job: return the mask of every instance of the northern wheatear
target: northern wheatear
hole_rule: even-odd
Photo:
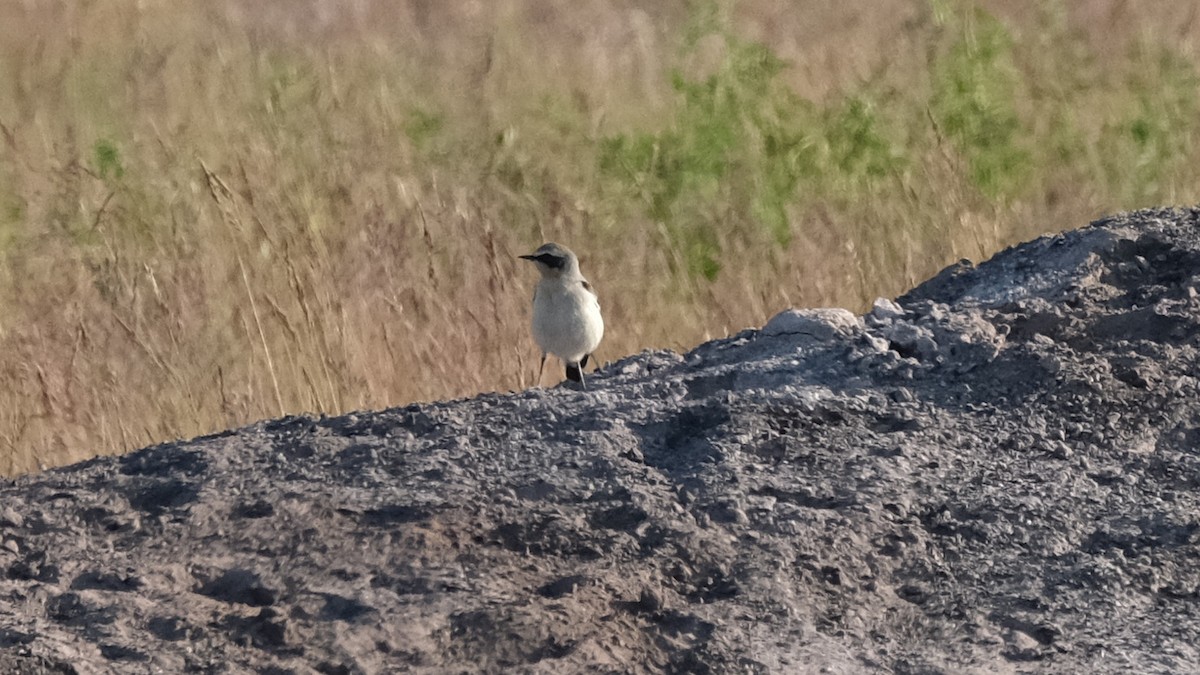
[[[577,256],[566,248],[554,243],[546,243],[532,254],[519,257],[535,262],[541,275],[533,300],[532,332],[542,352],[538,378],[540,384],[547,354],[552,354],[564,361],[567,378],[584,386],[583,369],[602,339],[604,327],[597,296],[589,282],[581,275]]]

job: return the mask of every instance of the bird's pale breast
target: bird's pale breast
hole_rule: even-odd
[[[535,339],[543,350],[569,363],[577,362],[584,356],[593,352],[599,344],[603,335],[603,323],[597,298],[579,282],[566,283],[540,283],[535,296],[532,327]]]

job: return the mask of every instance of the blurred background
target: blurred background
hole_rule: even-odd
[[[1200,8],[1197,3],[1086,1],[743,0],[736,3],[674,0],[203,0],[8,0],[0,8],[0,473],[14,474],[295,412],[342,412],[532,386],[538,355],[527,328],[535,270],[515,257],[553,239],[575,249],[602,299],[608,329],[598,357],[608,361],[645,348],[681,349],[758,324],[786,306],[867,307],[876,296],[895,296],[960,258],[982,260],[1009,244],[1140,206],[1197,202],[1200,191]]]

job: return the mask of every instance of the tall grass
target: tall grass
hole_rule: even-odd
[[[958,257],[980,259],[1015,241],[1139,205],[1198,201],[1198,18],[1187,3],[1022,3],[1017,0],[845,3],[762,0],[617,4],[592,0],[509,0],[493,3],[434,3],[400,0],[161,3],[114,0],[101,3],[3,3],[0,18],[0,472],[13,474],[297,411],[334,412],[532,386],[537,356],[526,326],[534,273],[514,257],[552,239],[573,246],[600,292],[609,329],[599,357],[609,360],[646,347],[683,347],[748,326],[789,305],[864,306],[877,296],[897,294]]]

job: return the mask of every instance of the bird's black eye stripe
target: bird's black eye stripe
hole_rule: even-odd
[[[546,253],[538,256],[537,260],[551,268],[560,269],[566,264],[566,258],[562,256],[557,256],[553,254]]]

